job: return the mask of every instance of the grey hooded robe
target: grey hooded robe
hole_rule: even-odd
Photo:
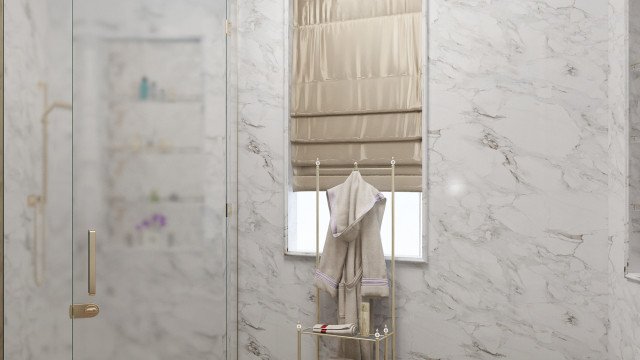
[[[382,193],[364,180],[358,171],[354,171],[344,183],[327,190],[327,195],[330,213],[330,223],[321,259],[315,274],[315,284],[319,289],[327,291],[332,297],[338,296],[338,324],[351,323],[358,324],[359,310],[363,297],[388,297],[389,287],[380,232],[386,201]],[[371,360],[370,343],[350,340],[342,342],[340,356],[357,360]]]

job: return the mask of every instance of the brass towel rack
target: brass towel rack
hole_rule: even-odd
[[[302,335],[310,335],[315,337],[316,343],[316,359],[320,360],[320,341],[321,337],[328,337],[370,342],[374,344],[375,352],[375,360],[379,360],[381,342],[384,346],[383,359],[388,360],[389,344],[391,340],[391,359],[396,360],[396,314],[395,291],[396,286],[395,281],[395,170],[396,160],[392,157],[390,163],[391,169],[391,280],[391,331],[385,326],[382,335],[378,330],[373,334],[368,336],[358,335],[339,335],[313,332],[312,327],[304,328],[299,322],[296,327],[297,331],[297,360],[302,360]],[[315,174],[316,182],[316,269],[318,267],[320,259],[319,249],[320,239],[319,211],[320,175],[320,161],[317,157],[315,164],[316,168]],[[320,290],[316,287],[316,323],[321,323],[320,308]],[[358,171],[358,165],[355,161],[353,171]]]

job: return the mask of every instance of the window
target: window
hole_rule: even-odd
[[[422,192],[396,192],[395,197],[396,242],[395,243],[396,257],[422,259]],[[316,230],[315,218],[316,206],[315,192],[306,191],[290,193],[295,203],[295,213],[290,213],[292,226],[289,236],[288,251],[292,253],[307,254],[315,254]],[[381,234],[385,256],[391,256],[391,192],[382,192],[388,200],[382,224]],[[320,251],[322,251],[326,237],[329,221],[329,213],[326,196],[323,190],[320,194]]]
[[[286,248],[289,253],[314,254],[316,249],[316,180],[322,193],[320,197],[320,247],[322,251],[329,221],[329,212],[324,191],[343,182],[357,161],[362,177],[388,197],[381,233],[385,254],[390,255],[391,242],[390,161],[395,160],[396,220],[396,255],[400,258],[423,259],[422,233],[423,229],[422,181],[423,161],[425,157],[423,117],[424,50],[422,0],[380,1],[345,0],[338,3],[330,0],[294,0],[292,4],[290,78],[288,97],[289,113],[288,129],[289,145],[288,209],[289,227]],[[320,176],[316,179],[316,160],[320,161]]]

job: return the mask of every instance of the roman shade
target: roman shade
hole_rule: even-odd
[[[381,190],[390,190],[390,157],[396,159],[396,189],[400,191],[421,191],[422,155],[422,107],[421,0],[294,0],[293,39],[289,135],[291,146],[292,184],[294,191],[315,190],[315,162],[318,157],[321,162],[320,186],[323,191],[342,182],[356,163],[365,179]]]

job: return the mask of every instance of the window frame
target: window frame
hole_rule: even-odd
[[[296,215],[289,216],[290,211],[295,211],[296,207],[295,203],[296,199],[292,189],[291,182],[292,171],[290,155],[289,127],[290,121],[290,104],[292,60],[292,26],[293,2],[298,0],[287,0],[284,7],[284,50],[283,103],[283,132],[284,136],[283,147],[283,166],[284,174],[283,178],[284,212],[283,250],[285,256],[304,258],[315,258],[316,254],[303,252],[289,251],[289,238],[295,237]],[[421,253],[419,257],[395,257],[395,261],[402,262],[424,264],[428,263],[429,238],[428,195],[428,150],[429,146],[428,129],[428,38],[428,0],[422,0],[422,42],[421,46],[422,56],[422,100],[423,108],[421,113],[422,119],[422,149],[423,153],[422,174],[422,213],[421,226],[422,230],[421,243]],[[390,198],[387,204],[390,211]],[[320,237],[324,232],[320,228]],[[390,256],[384,256],[388,261]]]

